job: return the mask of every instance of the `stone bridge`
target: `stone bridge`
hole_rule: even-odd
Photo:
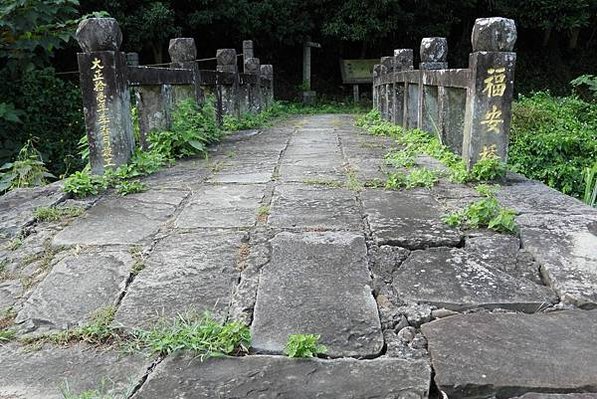
[[[1,320],[0,328],[15,328],[19,339],[0,344],[0,398],[60,398],[65,383],[73,393],[97,389],[104,380],[115,397],[150,398],[528,398],[597,398],[597,210],[522,176],[510,174],[497,194],[502,204],[517,210],[518,235],[450,228],[441,221],[441,216],[479,198],[474,188],[442,180],[434,188],[393,191],[368,187],[366,182],[386,177],[384,154],[395,144],[388,138],[369,135],[356,127],[350,115],[295,117],[265,130],[237,132],[212,149],[208,159],[187,159],[144,180],[151,190],[123,197],[111,192],[88,200],[67,199],[57,183],[38,189],[14,191],[0,198],[0,231],[4,234],[0,278],[0,309],[11,309]],[[250,355],[202,360],[187,352],[164,357],[83,342],[26,344],[23,338],[58,332],[86,324],[96,312],[107,307],[116,309],[112,325],[127,329],[152,327],[158,319],[172,320],[188,310],[212,311],[221,320],[239,320],[251,326],[252,340]],[[294,359],[281,355],[289,333],[318,333],[329,352],[318,359]],[[83,214],[55,222],[41,222],[34,218],[34,210],[43,206],[85,208]],[[416,163],[437,169],[441,165],[432,158],[419,157]]]

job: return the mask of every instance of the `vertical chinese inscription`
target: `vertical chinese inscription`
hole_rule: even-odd
[[[93,71],[93,78],[95,98],[97,106],[97,114],[100,133],[102,144],[102,155],[105,167],[114,165],[112,152],[110,132],[110,119],[108,114],[106,92],[106,85],[103,72],[104,67],[98,57],[92,60],[91,70]]]

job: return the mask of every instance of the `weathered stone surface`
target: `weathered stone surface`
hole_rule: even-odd
[[[141,389],[133,398],[138,399],[154,399],[170,397],[220,398],[255,398],[306,399],[314,398],[329,399],[335,398],[352,399],[394,398],[427,398],[431,374],[427,361],[394,359],[362,360],[346,359],[330,360],[308,359],[290,359],[282,357],[264,356],[249,356],[238,358],[209,359],[203,362],[189,355],[179,356],[169,358],[158,366]]]
[[[75,37],[82,50],[87,53],[98,51],[118,51],[122,42],[122,33],[118,24],[114,18],[89,18],[81,20],[75,33]]]
[[[500,17],[494,17],[492,18],[482,18],[476,19],[472,32],[471,38],[472,46],[474,52],[481,51],[496,51],[507,52],[512,51],[517,39],[517,30],[514,20]]]
[[[236,59],[237,55],[235,49],[218,49],[216,54],[217,62],[218,66],[224,66],[235,65],[236,63]]]
[[[284,184],[276,187],[272,202],[269,224],[276,227],[293,228],[304,228],[362,230],[362,222],[354,194],[346,189],[330,188],[312,185]]]
[[[261,59],[252,57],[250,58],[245,58],[244,63],[244,67],[245,73],[250,74],[259,74],[260,72],[260,60]]]
[[[528,392],[551,392],[556,393],[597,391],[597,336],[594,329],[597,324],[597,311],[561,311],[544,314],[472,314],[445,318],[423,325],[422,330],[427,339],[435,374],[435,382],[450,398],[491,397],[495,395],[499,398],[513,397]]]
[[[385,245],[380,246],[375,246],[370,249],[369,256],[372,273],[376,276],[378,276],[383,279],[387,283],[391,283],[394,274],[405,260],[406,260],[410,252],[404,248]]]
[[[542,306],[556,301],[555,295],[546,287],[537,285],[525,279],[517,279],[491,266],[474,253],[469,253],[460,249],[435,248],[424,251],[414,251],[394,275],[393,286],[400,299],[408,303],[425,303],[454,310],[461,310],[478,307],[511,309],[529,312],[540,310]]]
[[[159,320],[172,320],[188,311],[209,311],[221,318],[226,314],[233,288],[239,276],[236,262],[241,241],[242,233],[216,231],[189,233],[175,233],[159,242],[145,262],[146,267],[138,275],[131,284],[117,312],[115,323],[130,327],[149,327]]]
[[[7,346],[0,346],[0,397],[14,399],[59,399],[64,398],[62,391],[68,386],[69,394],[78,396],[84,392],[105,389],[104,394],[108,395],[112,394],[118,397],[134,387],[144,374],[152,361],[142,354],[129,355],[125,356],[119,351],[107,349],[98,349],[81,344],[59,347],[46,346],[40,350],[32,351],[24,348],[11,345]]]
[[[23,290],[22,284],[16,280],[9,280],[0,282],[0,311],[7,308],[14,306]]]
[[[412,193],[405,191],[365,190],[361,195],[365,212],[375,239],[380,244],[386,244],[402,246],[411,249],[416,249],[440,246],[454,246],[460,244],[461,238],[459,231],[449,227],[440,220],[444,212],[439,204],[431,196]]]
[[[18,234],[22,228],[34,220],[33,214],[36,208],[53,206],[66,198],[67,194],[62,191],[62,184],[54,183],[43,187],[16,189],[0,196],[0,238],[11,238]]]
[[[437,37],[433,37],[431,38],[423,38],[421,42],[420,49],[420,54],[421,62],[429,63],[440,62],[444,62],[447,60],[448,48],[447,38]]]
[[[227,185],[206,185],[196,192],[177,219],[176,226],[180,228],[229,227],[249,227],[254,225],[260,203],[264,195],[265,185]]]
[[[322,335],[320,342],[327,346],[329,355],[333,357],[344,356],[368,357],[378,355],[384,345],[377,308],[371,290],[371,280],[367,266],[365,239],[361,234],[338,232],[334,233],[280,233],[271,241],[272,253],[270,263],[262,268],[252,328],[253,347],[256,351],[270,353],[282,353],[289,334],[306,333]]]
[[[535,393],[528,393],[521,396],[513,399],[593,399],[597,398],[597,393],[583,393],[561,394],[557,394]]]
[[[167,190],[153,190],[148,192],[121,197],[110,197],[103,199],[95,206],[88,210],[86,214],[78,218],[68,227],[56,235],[53,241],[53,246],[74,245],[83,245],[134,244],[148,239],[155,234],[163,223],[167,221],[187,194],[187,191]]]
[[[396,71],[408,70],[412,70],[414,67],[413,62],[414,58],[413,49],[394,49],[394,56],[395,60],[394,61]]]
[[[187,62],[195,60],[197,56],[197,51],[194,39],[192,38],[176,38],[174,39],[170,39],[168,49],[170,57],[173,62]]]
[[[216,171],[209,180],[215,183],[238,183],[249,184],[266,183],[271,181],[276,165],[276,154],[270,154],[268,153],[263,156],[257,155],[250,157],[245,155],[233,156],[220,164],[215,164],[214,168]]]
[[[49,274],[37,287],[33,293],[24,304],[15,321],[26,331],[43,332],[54,329],[67,329],[83,325],[88,322],[95,312],[103,308],[115,305],[124,289],[134,261],[128,252],[118,251],[112,251],[108,249],[66,257],[54,266]]]
[[[562,302],[589,309],[597,308],[597,217],[581,216],[549,215],[542,216],[536,215],[522,215],[517,219],[520,225],[521,242],[524,248],[535,257],[540,266],[543,277],[559,296]]]

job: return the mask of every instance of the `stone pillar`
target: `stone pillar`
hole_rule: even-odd
[[[386,79],[387,67],[383,63],[380,58],[378,81],[379,82],[378,87],[378,102],[379,106],[378,106],[381,118],[385,120],[386,119],[387,109],[386,85],[383,83]]]
[[[253,41],[251,40],[247,40],[243,41],[243,63],[246,64],[246,61],[251,58],[254,58],[254,52]],[[247,73],[246,67],[243,72]]]
[[[90,18],[80,22],[75,35],[83,53],[78,53],[78,62],[86,127],[90,151],[90,162],[92,173],[103,174],[106,169],[112,169],[128,162],[131,158],[135,146],[131,116],[130,94],[127,81],[126,53],[118,51],[122,41],[122,33],[116,20],[112,18]]]
[[[316,92],[311,89],[311,48],[321,48],[321,45],[319,43],[311,42],[309,38],[309,40],[303,44],[303,82],[302,101],[307,104],[311,104],[315,102],[316,98]]]
[[[260,66],[260,80],[262,84],[262,96],[264,103],[264,107],[269,107],[273,104],[274,100],[274,76],[273,65],[269,64],[265,64]]]
[[[394,82],[392,93],[392,100],[393,108],[392,113],[393,117],[392,122],[401,126],[405,127],[404,123],[405,119],[404,114],[406,110],[405,104],[406,98],[406,83],[402,82]],[[394,52],[394,70],[397,72],[413,70],[414,68],[414,63],[413,59],[414,55],[412,49],[396,49]]]
[[[507,161],[508,136],[511,122],[511,112],[516,54],[512,52],[517,38],[516,26],[514,20],[503,18],[482,18],[476,20],[472,33],[472,52],[469,57],[469,68],[471,72],[471,81],[466,103],[465,120],[462,155],[468,167],[472,167],[484,154],[495,154],[505,162]]]
[[[260,77],[261,73],[261,67],[259,58],[247,58],[244,63],[244,67],[245,73],[254,77],[255,83],[250,84],[248,87],[248,111],[252,113],[257,113],[261,111],[262,107],[262,98]]]
[[[373,109],[377,110],[381,115],[381,105],[379,99],[380,88],[379,87],[379,81],[381,74],[381,64],[375,64],[373,68],[373,73],[372,80],[373,78],[372,91],[372,95]]]
[[[385,70],[385,78],[387,82],[389,77],[391,79],[389,83],[385,83],[383,90],[385,96],[383,100],[384,106],[384,112],[382,116],[385,120],[391,121],[393,118],[393,92],[394,82],[394,56],[387,56],[385,57],[381,57],[381,63]]]
[[[133,52],[126,53],[126,56],[127,66],[139,66],[139,57],[138,53],[134,52]]]
[[[217,59],[217,72],[219,73],[217,87],[217,92],[221,99],[222,109],[222,115],[230,115],[236,117],[240,117],[239,97],[239,80],[237,62],[237,54],[235,49],[218,49],[216,57]]]
[[[442,130],[440,123],[439,98],[439,90],[437,86],[427,86],[423,85],[423,74],[429,70],[433,70],[448,69],[447,59],[448,49],[447,38],[434,37],[432,38],[425,38],[421,40],[420,53],[421,61],[420,65],[418,109],[418,120],[417,124],[418,128],[434,134],[440,135]]]
[[[200,87],[199,67],[196,61],[197,53],[195,42],[193,38],[176,38],[170,40],[168,49],[171,60],[170,67],[172,68],[189,69],[193,71],[194,81],[192,85],[174,85],[172,88],[172,98],[174,104],[186,99],[194,98],[199,105],[203,100],[203,93]]]

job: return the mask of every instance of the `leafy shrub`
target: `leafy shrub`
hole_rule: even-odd
[[[308,358],[316,356],[320,354],[324,354],[327,352],[327,348],[323,345],[319,344],[320,335],[308,334],[291,334],[288,338],[284,351],[285,354],[290,357],[301,358]]]
[[[108,185],[106,179],[102,176],[92,175],[88,169],[76,172],[64,180],[64,191],[73,195],[76,197],[81,198],[94,195],[97,195],[107,189]]]
[[[0,70],[0,103],[4,102],[12,104],[19,112],[18,117],[22,123],[17,123],[0,118],[0,162],[10,160],[26,142],[30,140],[35,144],[50,171],[57,176],[63,175],[69,171],[81,169],[84,165],[83,161],[76,156],[78,140],[85,132],[80,91],[76,84],[58,78],[52,68],[25,71],[15,79],[7,69]]]
[[[474,164],[470,172],[471,180],[478,181],[491,181],[502,178],[506,175],[507,169],[506,164],[502,162],[500,158],[494,154],[488,153],[482,155],[480,159]]]
[[[48,172],[39,152],[35,149],[29,140],[20,150],[15,161],[11,163],[7,163],[0,167],[0,192],[6,191],[16,188],[31,187],[40,186],[46,184],[48,178],[52,178],[55,176]]]
[[[593,206],[597,206],[597,160],[591,168],[586,168],[584,172],[584,176],[585,188],[584,192],[583,201],[588,205]]]
[[[586,168],[590,168],[597,157],[597,104],[586,102],[574,96],[557,98],[547,93],[536,93],[529,97],[522,97],[513,105],[513,119],[510,139],[509,162],[513,169],[530,178],[536,179],[564,193],[580,198],[584,195],[585,187],[583,172]]]

